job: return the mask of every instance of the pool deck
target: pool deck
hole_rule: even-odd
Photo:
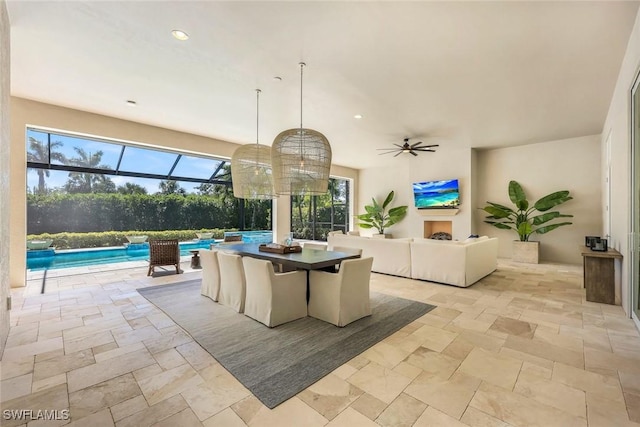
[[[27,271],[26,284],[23,295],[37,295],[43,293],[43,280],[46,276],[44,287],[46,293],[87,286],[87,276],[94,275],[96,285],[120,279],[124,276],[126,280],[137,280],[147,277],[148,260],[140,260],[87,266],[33,271]],[[153,277],[160,280],[155,282],[161,282],[165,277],[176,276],[174,267],[156,267]],[[181,274],[198,272],[202,269],[191,269],[191,255],[181,256],[180,266]],[[168,283],[176,280],[171,278]]]

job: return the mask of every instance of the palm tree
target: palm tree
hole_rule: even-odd
[[[107,188],[115,190],[115,185],[111,180],[103,174],[99,174],[86,172],[70,172],[68,181],[65,186],[68,192],[73,193],[90,193],[95,189]],[[80,167],[89,168],[111,169],[110,166],[100,163],[104,152],[100,150],[94,153],[87,153],[83,148],[73,147],[78,156],[74,158],[70,159],[70,164]]]
[[[55,149],[64,145],[61,141],[51,142],[50,146],[38,140],[33,137],[29,137],[29,149],[27,153],[27,161],[37,163],[49,164],[51,160],[56,160],[62,163],[66,161],[65,155],[55,150]],[[37,193],[42,194],[46,192],[45,177],[50,177],[50,169],[38,168],[35,170],[38,175],[38,182]]]
[[[180,186],[178,182],[174,180],[164,180],[159,182],[159,187],[160,189],[159,194],[165,194],[163,195],[173,194],[186,195],[186,190]]]
[[[130,182],[127,182],[122,185],[117,187],[117,192],[121,194],[129,194],[127,195],[136,194],[141,194],[146,195],[147,191],[145,187],[141,186],[141,185]]]

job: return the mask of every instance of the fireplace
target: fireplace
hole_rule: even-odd
[[[434,233],[443,232],[452,235],[452,221],[426,220],[428,221],[424,221],[424,238],[430,238]]]

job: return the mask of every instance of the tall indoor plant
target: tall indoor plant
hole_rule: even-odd
[[[366,213],[356,216],[360,220],[359,227],[366,229],[375,228],[380,235],[384,236],[385,232],[385,229],[397,223],[405,217],[407,213],[408,206],[399,206],[391,208],[387,211],[387,209],[394,197],[395,193],[392,190],[381,204],[372,197],[372,205],[365,205]]]
[[[513,180],[509,184],[508,189],[509,197],[515,208],[509,207],[491,202],[482,209],[489,214],[484,222],[492,225],[497,228],[513,230],[518,234],[519,242],[529,242],[529,238],[534,234],[545,234],[559,227],[573,224],[570,222],[562,222],[548,223],[559,218],[569,218],[574,216],[550,210],[554,207],[573,199],[567,190],[558,191],[545,196],[538,200],[531,206],[524,191],[519,183]],[[519,260],[516,251],[525,246],[515,244],[514,249],[514,260]],[[537,262],[538,241],[534,243],[536,252],[535,261],[523,260],[527,262]],[[533,249],[523,249],[529,252]]]

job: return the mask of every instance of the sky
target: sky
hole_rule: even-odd
[[[161,151],[139,147],[126,146],[123,154],[121,144],[63,135],[51,134],[52,152],[57,152],[63,155],[66,161],[61,161],[52,156],[51,164],[73,164],[68,159],[78,158],[79,154],[75,148],[81,148],[88,158],[98,152],[102,152],[100,163],[94,166],[115,170],[120,162],[119,170],[130,172],[147,173],[167,175],[175,165],[171,176],[181,176],[205,179],[209,179],[220,163],[220,159],[216,159],[187,155],[183,155],[176,165],[178,153]],[[155,179],[137,178],[113,175],[107,175],[118,187],[130,181],[145,188],[149,194],[158,193],[160,181]],[[52,188],[63,187],[68,178],[68,172],[50,170],[50,177],[45,178],[47,187]],[[27,135],[46,146],[49,134],[28,128]],[[30,169],[27,174],[27,184],[30,189],[38,185],[38,176],[36,170]],[[188,192],[195,192],[194,188],[201,184],[181,181],[179,185]],[[30,147],[28,138],[27,147],[28,152],[36,153]],[[41,160],[46,163],[47,158]]]

